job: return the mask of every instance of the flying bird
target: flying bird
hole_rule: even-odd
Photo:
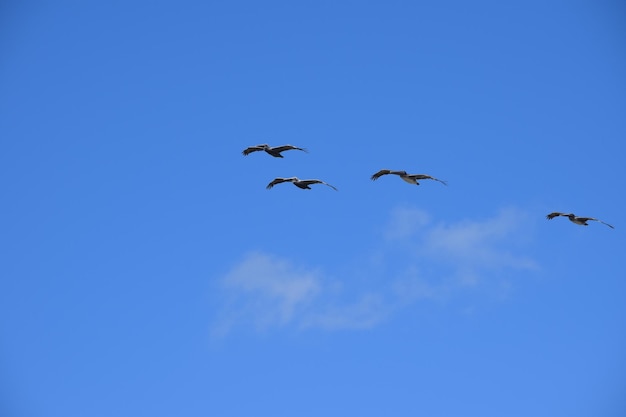
[[[570,221],[574,223],[579,225],[588,226],[587,221],[597,221],[604,224],[613,229],[615,227],[598,219],[589,217],[580,217],[570,213],[552,212],[545,217],[550,220],[558,216],[568,217]]]
[[[447,186],[446,182],[426,174],[409,174],[405,171],[398,171],[394,170],[382,169],[371,176],[371,180],[377,180],[380,176],[391,174],[400,176],[401,179],[408,183],[412,184],[419,185],[418,180],[430,179],[431,180],[437,181]]]
[[[308,152],[307,149],[298,147],[291,145],[285,145],[281,146],[271,147],[267,144],[259,144],[261,145],[251,146],[243,150],[242,153],[245,156],[249,155],[250,153],[260,151],[264,151],[273,157],[282,158],[281,152],[289,150],[299,150],[304,152]]]
[[[285,182],[291,182],[296,186],[302,189],[311,189],[309,185],[316,184],[323,184],[328,186],[336,191],[337,191],[337,188],[325,182],[318,179],[312,179],[302,180],[296,177],[282,178],[278,177],[273,180],[267,185],[266,189],[271,189],[274,185],[279,184]]]

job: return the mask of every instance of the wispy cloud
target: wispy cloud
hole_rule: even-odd
[[[424,300],[446,299],[478,289],[509,291],[512,272],[538,268],[531,258],[520,253],[529,236],[525,228],[529,221],[527,214],[520,209],[505,209],[490,217],[476,220],[464,219],[455,223],[435,222],[427,212],[411,207],[400,207],[391,211],[387,224],[383,231],[383,243],[371,249],[376,267],[371,270],[367,282],[376,282],[373,288],[363,289],[358,286],[365,280],[336,280],[319,268],[296,266],[291,260],[263,252],[252,252],[243,257],[220,281],[229,301],[224,307],[215,327],[215,334],[223,334],[237,326],[246,325],[262,330],[273,327],[290,326],[297,328],[348,329],[362,329],[376,326],[402,307]],[[363,275],[363,270],[350,272],[350,268],[340,265],[341,270],[350,277]]]
[[[489,288],[510,289],[508,274],[514,270],[532,270],[538,267],[534,260],[520,253],[520,248],[528,239],[528,232],[523,228],[529,224],[528,215],[520,209],[509,208],[502,210],[492,217],[476,220],[464,220],[454,223],[441,223],[421,222],[419,228],[409,224],[403,234],[395,233],[396,238],[387,241],[389,255],[399,246],[403,247],[405,263],[393,257],[395,263],[399,265],[394,282],[396,293],[404,299],[443,298],[468,288],[492,285]],[[389,223],[391,228],[397,228],[398,219],[408,217],[427,218],[427,214],[417,209],[404,209],[399,215],[393,212]]]
[[[410,207],[403,206],[392,209],[390,217],[384,231],[384,237],[388,240],[394,240],[407,238],[411,236],[416,232],[431,222],[431,216],[427,213],[425,211]]]
[[[350,303],[339,301],[342,292],[341,285],[326,278],[317,270],[294,266],[290,261],[277,256],[261,252],[254,252],[246,255],[221,281],[223,288],[230,296],[214,329],[214,335],[223,335],[233,327],[239,325],[250,325],[259,330],[265,330],[271,327],[290,325],[302,328],[307,327],[331,329],[371,327],[381,320],[381,302],[376,296],[366,295],[354,302]]]
[[[517,237],[523,234],[523,226],[528,223],[527,215],[522,211],[515,209],[506,209],[501,211],[494,217],[483,220],[465,221],[455,224],[439,224],[429,230],[424,243],[431,255],[438,255],[448,259],[452,258],[460,264],[481,269],[501,267],[526,268],[533,268],[535,265],[533,261],[524,256],[514,254],[509,247],[518,243]]]
[[[257,300],[264,300],[268,305],[261,306],[266,313],[261,316],[261,321],[276,321],[283,323],[290,321],[297,309],[301,308],[309,302],[319,293],[321,285],[319,274],[315,271],[295,268],[287,261],[262,253],[251,253],[226,276],[224,280],[225,286],[250,296]]]
[[[344,329],[363,329],[373,327],[385,319],[388,313],[388,305],[380,294],[364,294],[357,301],[350,303],[336,303],[318,311],[311,311],[302,321],[303,327],[313,327],[331,330]]]

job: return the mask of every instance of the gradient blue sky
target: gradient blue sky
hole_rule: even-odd
[[[625,256],[626,6],[618,1],[487,1],[4,1],[0,7],[0,172],[2,187],[0,253],[0,414],[8,416],[349,416],[625,416],[626,412],[626,266]],[[429,174],[448,181],[449,187],[429,180],[416,187],[389,175],[373,182],[368,178],[382,167]],[[267,191],[264,186],[277,175],[321,178],[340,191],[321,186],[305,191],[285,183]],[[291,151],[279,160],[258,152],[243,158],[242,149],[263,142],[307,147],[310,153]],[[584,228],[561,218],[545,220],[550,211],[569,211],[613,223],[614,231],[596,221]]]

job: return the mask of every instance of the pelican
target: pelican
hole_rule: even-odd
[[[412,184],[419,185],[418,180],[428,179],[437,181],[447,186],[446,182],[426,174],[409,174],[405,171],[399,171],[383,169],[370,176],[372,180],[377,180],[380,176],[391,174],[400,176],[401,179],[408,183]]]
[[[264,151],[273,157],[282,158],[281,152],[289,150],[299,150],[304,152],[308,152],[307,149],[298,147],[291,145],[285,145],[281,146],[271,147],[267,144],[259,144],[261,145],[251,146],[243,150],[242,153],[245,156],[253,152],[260,151]]]
[[[325,182],[318,179],[312,179],[302,180],[296,177],[282,178],[278,177],[273,180],[267,185],[266,189],[271,189],[274,185],[279,184],[285,182],[291,182],[296,186],[302,189],[311,189],[309,185],[316,184],[323,184],[328,186],[336,191],[337,191],[337,188]]]
[[[579,225],[588,226],[587,221],[597,221],[604,224],[613,229],[615,227],[598,219],[589,217],[581,217],[571,213],[552,212],[545,217],[550,220],[558,216],[563,216],[568,217],[570,221],[574,223]]]

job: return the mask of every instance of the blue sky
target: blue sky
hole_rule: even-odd
[[[345,416],[623,416],[626,411],[626,273],[624,253],[626,94],[626,7],[616,1],[449,2],[376,1],[152,2],[9,1],[0,6],[0,175],[3,193],[0,277],[0,414],[13,416]],[[423,181],[418,188],[390,175],[371,182],[370,175],[383,168],[429,174],[448,182]],[[243,157],[242,149],[259,143],[300,145],[310,152],[288,151],[281,160],[260,152]],[[321,178],[339,190],[318,185],[303,191],[287,183],[264,189],[274,177]],[[596,222],[581,228],[564,218],[544,219],[553,210],[595,217],[614,225],[614,230]]]

